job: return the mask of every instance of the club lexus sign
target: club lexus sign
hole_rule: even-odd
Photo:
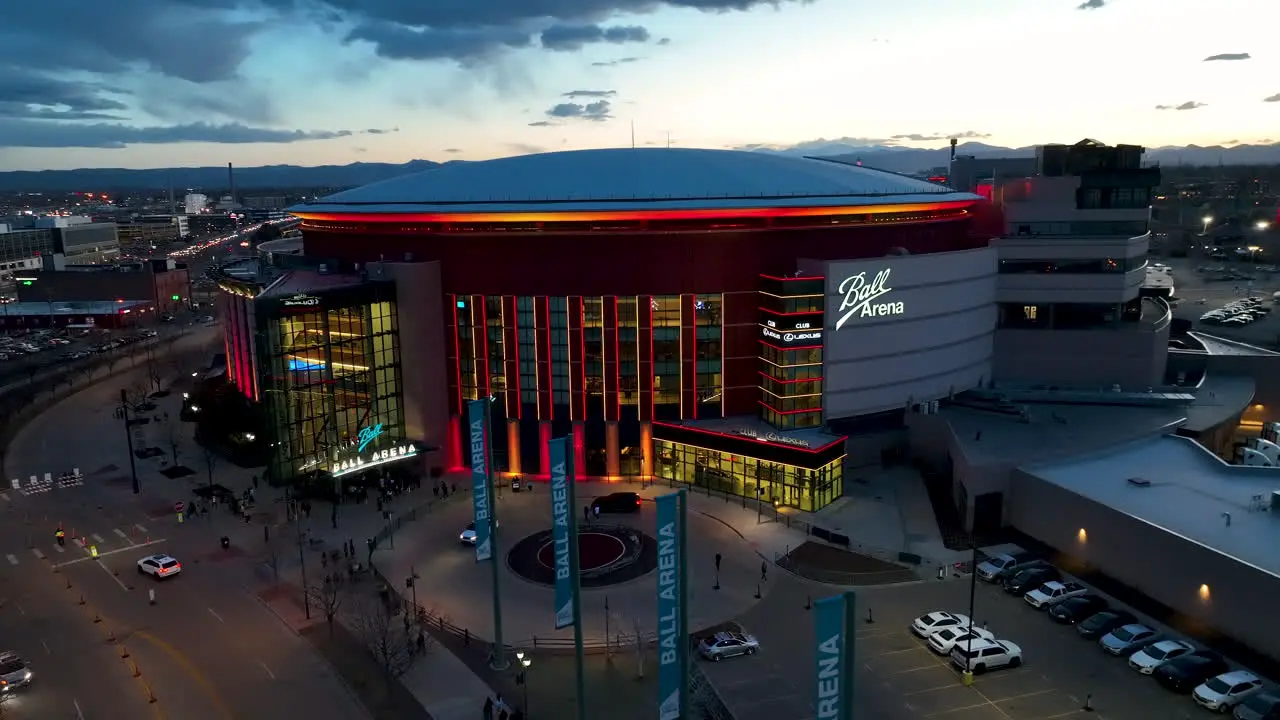
[[[894,291],[890,284],[891,268],[886,268],[876,273],[874,277],[868,280],[866,271],[843,279],[838,288],[838,292],[844,296],[839,309],[839,316],[835,324],[835,330],[839,331],[847,323],[854,318],[879,317],[902,315],[905,311],[903,302],[897,301],[880,302],[879,300]]]
[[[767,341],[780,343],[784,346],[801,345],[811,345],[822,344],[822,332],[818,330],[812,330],[792,332],[783,332],[767,327],[761,327],[761,335]]]

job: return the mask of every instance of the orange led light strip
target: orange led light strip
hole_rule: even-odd
[[[810,207],[754,208],[725,208],[678,210],[578,211],[573,212],[443,213],[413,213],[345,212],[335,213],[296,211],[290,213],[303,220],[325,222],[402,223],[464,223],[487,222],[523,223],[540,222],[580,222],[707,219],[772,218],[922,213],[965,209],[974,205],[976,201],[962,200],[931,203]]]

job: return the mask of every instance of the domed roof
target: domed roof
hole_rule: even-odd
[[[836,161],[759,152],[677,148],[583,150],[527,155],[477,162],[454,163],[338,193],[292,209],[300,213],[511,213],[634,210],[676,210],[775,207],[812,207],[974,201],[980,197],[910,177]]]

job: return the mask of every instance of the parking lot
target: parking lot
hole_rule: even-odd
[[[1125,659],[1105,655],[1094,642],[1081,639],[1073,627],[1055,624],[1040,611],[990,585],[978,583],[974,615],[1001,639],[1020,645],[1025,662],[1020,668],[995,670],[975,677],[972,687],[963,686],[961,674],[909,632],[909,625],[916,616],[939,609],[966,614],[970,602],[968,577],[904,585],[859,589],[858,594],[856,713],[859,718],[892,719],[944,718],[948,720],[1049,720],[1081,718],[1175,720],[1210,716],[1187,697],[1173,695],[1126,666]],[[790,577],[777,580],[762,603],[740,619],[745,629],[758,637],[762,647],[758,655],[699,665],[737,720],[813,717],[813,615],[804,607],[810,599],[832,594],[831,588],[804,584]]]

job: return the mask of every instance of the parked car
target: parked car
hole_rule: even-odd
[[[1073,581],[1051,581],[1045,583],[1038,588],[1024,595],[1024,601],[1029,605],[1038,609],[1043,609],[1072,597],[1085,594],[1089,591],[1084,585]]]
[[[699,654],[706,659],[717,662],[724,658],[740,655],[751,655],[759,650],[759,642],[754,636],[745,633],[719,632],[704,638],[697,644]]]
[[[1016,668],[1022,664],[1022,652],[1020,647],[1010,642],[1002,640],[987,640],[982,642],[975,642],[971,645],[959,646],[953,649],[950,655],[951,664],[961,670],[969,670],[976,674],[980,674],[989,670],[1004,667]]]
[[[1100,596],[1090,593],[1070,598],[1049,608],[1048,615],[1053,621],[1063,624],[1076,624],[1087,619],[1096,614],[1107,610],[1108,602]]]
[[[1130,655],[1128,665],[1142,674],[1150,675],[1162,664],[1181,656],[1195,652],[1196,648],[1188,642],[1177,640],[1163,640],[1152,644]]]
[[[970,641],[977,643],[981,641],[994,639],[994,634],[983,628],[964,626],[958,626],[945,629],[931,635],[928,639],[928,645],[937,655],[947,656],[956,647],[966,647]]]
[[[1210,651],[1201,650],[1180,656],[1162,664],[1152,673],[1153,678],[1163,687],[1171,691],[1186,695],[1200,684],[1217,675],[1227,672],[1230,668],[1222,657]]]
[[[596,498],[591,504],[592,511],[603,513],[630,513],[639,512],[642,506],[642,500],[636,492],[618,492]]]
[[[1239,670],[1221,674],[1208,680],[1193,691],[1192,696],[1196,703],[1207,709],[1219,712],[1227,712],[1251,696],[1260,693],[1263,688],[1262,680],[1251,672]]]
[[[1131,613],[1124,610],[1114,609],[1099,612],[1078,623],[1076,628],[1081,637],[1088,639],[1099,639],[1124,626],[1137,623],[1137,618]]]
[[[1116,628],[1099,639],[1099,644],[1103,650],[1112,655],[1119,656],[1132,653],[1141,645],[1157,636],[1157,630],[1136,622]]]
[[[1257,693],[1236,706],[1233,716],[1238,720],[1280,720],[1280,694],[1272,692]]]
[[[1043,565],[1020,570],[1003,580],[1002,585],[1005,592],[1018,596],[1022,596],[1049,581],[1060,579],[1060,574],[1056,568],[1047,565]]]
[[[1020,552],[1011,554],[1003,553],[990,556],[978,565],[976,571],[979,579],[993,583],[999,581],[1003,576],[1027,565],[1039,561],[1034,554],[1026,552]]]
[[[927,638],[937,632],[950,628],[970,626],[971,622],[968,616],[942,611],[934,611],[916,618],[911,625],[911,631],[916,635],[922,638]]]

